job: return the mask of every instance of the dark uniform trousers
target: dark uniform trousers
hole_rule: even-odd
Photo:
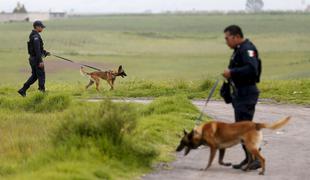
[[[22,89],[25,91],[34,83],[38,80],[39,88],[40,91],[45,91],[45,72],[44,68],[40,68],[38,64],[38,63],[35,62],[35,57],[30,57],[29,59],[29,63],[31,67],[32,73],[31,75],[25,83]]]
[[[232,105],[234,109],[235,120],[236,122],[245,121],[249,121],[253,120],[255,109],[255,107],[257,103],[259,95],[259,91],[256,86],[257,85],[252,85],[248,86],[236,87],[237,90],[233,92],[232,97]]]

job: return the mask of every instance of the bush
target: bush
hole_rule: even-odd
[[[149,165],[152,159],[157,155],[153,148],[135,148],[139,146],[139,142],[133,142],[129,134],[135,129],[137,121],[137,111],[132,104],[121,104],[113,103],[107,99],[98,106],[94,106],[86,110],[87,109],[81,107],[72,112],[69,113],[65,120],[56,130],[52,138],[53,139],[53,143],[56,147],[60,146],[65,147],[68,149],[73,148],[86,148],[95,146],[101,150],[104,155],[108,155],[130,163],[136,162],[137,163],[143,162],[145,165]]]

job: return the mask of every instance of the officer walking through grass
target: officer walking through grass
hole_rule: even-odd
[[[18,91],[19,94],[24,97],[26,96],[26,92],[29,87],[38,80],[38,84],[39,86],[38,90],[42,92],[45,92],[45,76],[44,63],[42,59],[42,58],[50,55],[50,53],[45,50],[44,49],[43,45],[44,45],[43,41],[39,33],[41,33],[45,27],[41,21],[35,21],[33,24],[33,29],[29,36],[28,46],[29,62],[29,63],[31,67],[32,73],[28,80],[24,83],[23,87]]]
[[[231,25],[224,29],[226,43],[230,48],[234,50],[229,63],[228,69],[224,70],[223,76],[230,81],[233,86],[233,91],[231,94],[231,102],[234,109],[235,119],[236,122],[245,121],[252,121],[254,116],[255,108],[259,95],[259,91],[256,85],[259,81],[260,76],[261,72],[261,62],[258,55],[258,52],[254,44],[249,40],[244,38],[243,33],[240,27],[236,25]],[[233,168],[237,169],[241,169],[245,165],[246,165],[250,157],[246,150],[244,145],[242,145],[243,149],[245,153],[246,157],[240,164],[233,165]],[[254,170],[255,169],[260,168],[260,164],[258,160],[254,160],[250,165],[250,169]],[[225,101],[227,102],[227,98]]]

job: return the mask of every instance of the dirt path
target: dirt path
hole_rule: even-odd
[[[292,115],[292,121],[285,127],[279,131],[273,132],[268,130],[264,130],[264,142],[262,148],[262,152],[266,159],[266,172],[264,177],[258,175],[258,171],[245,172],[227,167],[219,166],[216,160],[208,171],[204,172],[199,170],[207,165],[209,153],[209,148],[202,148],[192,152],[187,156],[183,158],[183,152],[177,155],[177,160],[164,168],[159,168],[154,172],[143,177],[144,180],[170,180],[174,179],[181,180],[216,180],[220,179],[227,180],[254,180],[258,179],[285,180],[305,180],[310,179],[310,158],[309,154],[310,150],[310,108],[300,106],[288,105],[258,104],[255,116],[256,121],[261,122],[270,122],[288,115]],[[205,112],[210,116],[216,119],[226,120],[232,122],[233,120],[233,111],[231,105],[227,105],[222,102],[213,101],[209,103]],[[243,152],[240,146],[236,146],[226,151],[225,162],[239,163],[243,156]],[[202,101],[192,101],[201,109],[204,102]]]

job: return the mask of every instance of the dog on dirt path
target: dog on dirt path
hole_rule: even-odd
[[[205,169],[206,170],[210,167],[214,158],[216,154],[216,150],[219,150],[219,165],[230,166],[232,163],[224,163],[223,160],[226,148],[229,148],[240,143],[244,144],[247,150],[251,157],[247,165],[243,170],[246,171],[249,169],[250,162],[255,158],[259,160],[262,166],[262,170],[259,174],[264,176],[265,168],[265,159],[259,150],[259,147],[263,137],[261,130],[265,128],[273,130],[281,128],[289,122],[290,118],[291,117],[287,117],[270,124],[266,123],[257,123],[249,121],[245,121],[233,123],[228,123],[217,121],[208,122],[201,125],[195,128],[188,134],[184,129],[184,135],[181,140],[176,150],[177,152],[182,151],[185,147],[185,156],[189,153],[191,149],[196,149],[201,145],[205,145],[210,147],[210,154],[208,163]]]
[[[96,86],[96,90],[99,91],[99,87],[100,79],[103,79],[107,81],[111,88],[110,90],[113,90],[114,88],[114,82],[117,76],[121,76],[123,79],[125,75],[126,77],[127,75],[122,67],[122,65],[120,65],[117,71],[113,70],[105,71],[98,71],[87,73],[89,72],[85,72],[83,66],[81,66],[80,71],[82,75],[87,76],[90,78],[90,82],[89,83],[86,87],[87,90],[91,85],[93,85],[95,82]]]

